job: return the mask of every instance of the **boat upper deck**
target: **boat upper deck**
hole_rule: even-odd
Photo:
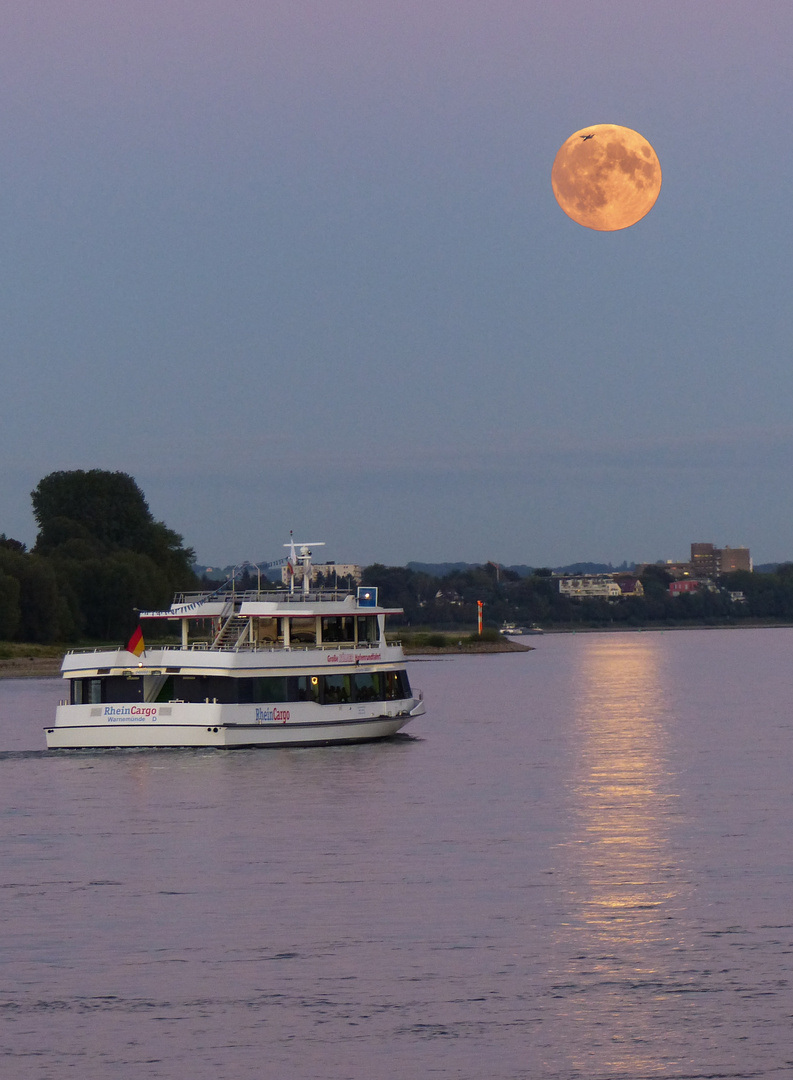
[[[356,593],[335,589],[293,592],[283,589],[181,593],[176,595],[169,609],[157,611],[140,611],[140,619],[194,619],[221,618],[233,613],[242,617],[283,617],[306,618],[314,616],[351,615],[380,615],[401,614],[403,609],[382,607],[378,603],[378,592],[376,588],[360,587]]]
[[[320,664],[338,664],[395,661],[402,655],[399,644],[386,642],[385,625],[387,615],[402,614],[402,609],[379,606],[377,587],[360,585],[355,592],[333,588],[311,588],[311,553],[307,545],[296,545],[290,539],[289,586],[261,588],[242,590],[236,588],[236,573],[213,591],[177,593],[169,609],[138,612],[141,621],[162,620],[181,623],[181,644],[160,644],[144,649],[145,661],[127,649],[90,650],[76,659],[74,653],[66,655],[63,672],[94,663],[101,670],[168,665],[166,671],[176,662],[204,668],[218,665],[225,669],[238,667],[306,664],[310,652]],[[295,588],[296,566],[302,575],[301,588]],[[110,653],[115,659],[103,661]]]

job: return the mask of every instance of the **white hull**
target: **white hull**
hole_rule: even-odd
[[[369,716],[359,707],[314,707],[325,714],[320,718],[294,717],[286,721],[256,722],[228,719],[230,709],[239,714],[240,708],[212,704],[188,706],[189,714],[175,704],[168,712],[182,712],[183,716],[162,717],[163,707],[154,716],[131,722],[118,721],[108,722],[102,717],[91,717],[91,706],[60,705],[57,711],[56,725],[45,729],[48,749],[172,747],[236,747],[318,745],[366,741],[392,736],[408,724],[413,717],[425,713],[423,702],[414,699],[400,704],[402,711],[389,715]]]

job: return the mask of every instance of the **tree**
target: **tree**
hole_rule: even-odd
[[[409,623],[417,621],[421,618],[421,611],[437,588],[437,579],[405,567],[388,567],[381,564],[373,564],[363,570],[363,584],[378,587],[380,602],[389,607],[398,607],[404,610],[404,621]],[[400,618],[395,618],[393,622],[400,622]]]
[[[96,469],[54,472],[42,479],[31,495],[39,531],[33,553],[25,557],[38,563],[27,567],[28,585],[20,572],[22,621],[20,632],[28,640],[45,640],[57,624],[61,637],[85,633],[100,639],[116,638],[128,633],[134,620],[133,608],[162,608],[168,605],[174,593],[194,585],[193,551],[183,545],[183,537],[153,518],[141,489],[130,475]],[[49,624],[40,610],[49,586],[49,574],[56,584]],[[35,618],[24,613],[26,596],[36,597]]]
[[[70,541],[82,541],[98,555],[125,550],[149,556],[164,569],[177,585],[185,583],[177,579],[192,580],[193,550],[183,546],[183,538],[162,523],[154,520],[142,491],[129,474],[96,469],[54,472],[43,478],[31,494],[35,518],[39,527],[35,550],[39,554],[52,554]]]
[[[20,584],[16,577],[6,574],[0,568],[0,640],[13,640],[17,633],[21,615],[19,602],[20,592]]]
[[[4,532],[0,536],[0,548],[17,552],[22,553],[26,552],[26,544],[9,537],[8,538]]]
[[[18,632],[19,639],[28,642],[46,643],[63,639],[66,635],[62,631],[61,619],[62,607],[55,573],[48,560],[35,555],[27,555],[21,565],[18,578],[20,588],[19,603],[21,615]]]
[[[42,479],[31,494],[35,518],[40,528],[35,549],[43,554],[66,539],[94,539],[107,551],[126,549],[148,554],[152,546],[161,548],[164,538],[170,546],[175,540],[180,546],[182,538],[154,520],[142,491],[132,477],[124,473],[95,469],[54,472]]]

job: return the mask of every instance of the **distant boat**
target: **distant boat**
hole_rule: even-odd
[[[507,636],[525,636],[530,635],[543,634],[543,629],[537,624],[532,624],[527,627],[512,623],[504,622],[500,630],[501,634]]]

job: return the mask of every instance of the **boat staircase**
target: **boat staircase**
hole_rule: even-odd
[[[237,648],[248,631],[249,620],[245,617],[232,612],[222,625],[212,644],[212,648],[218,649],[233,649]]]

